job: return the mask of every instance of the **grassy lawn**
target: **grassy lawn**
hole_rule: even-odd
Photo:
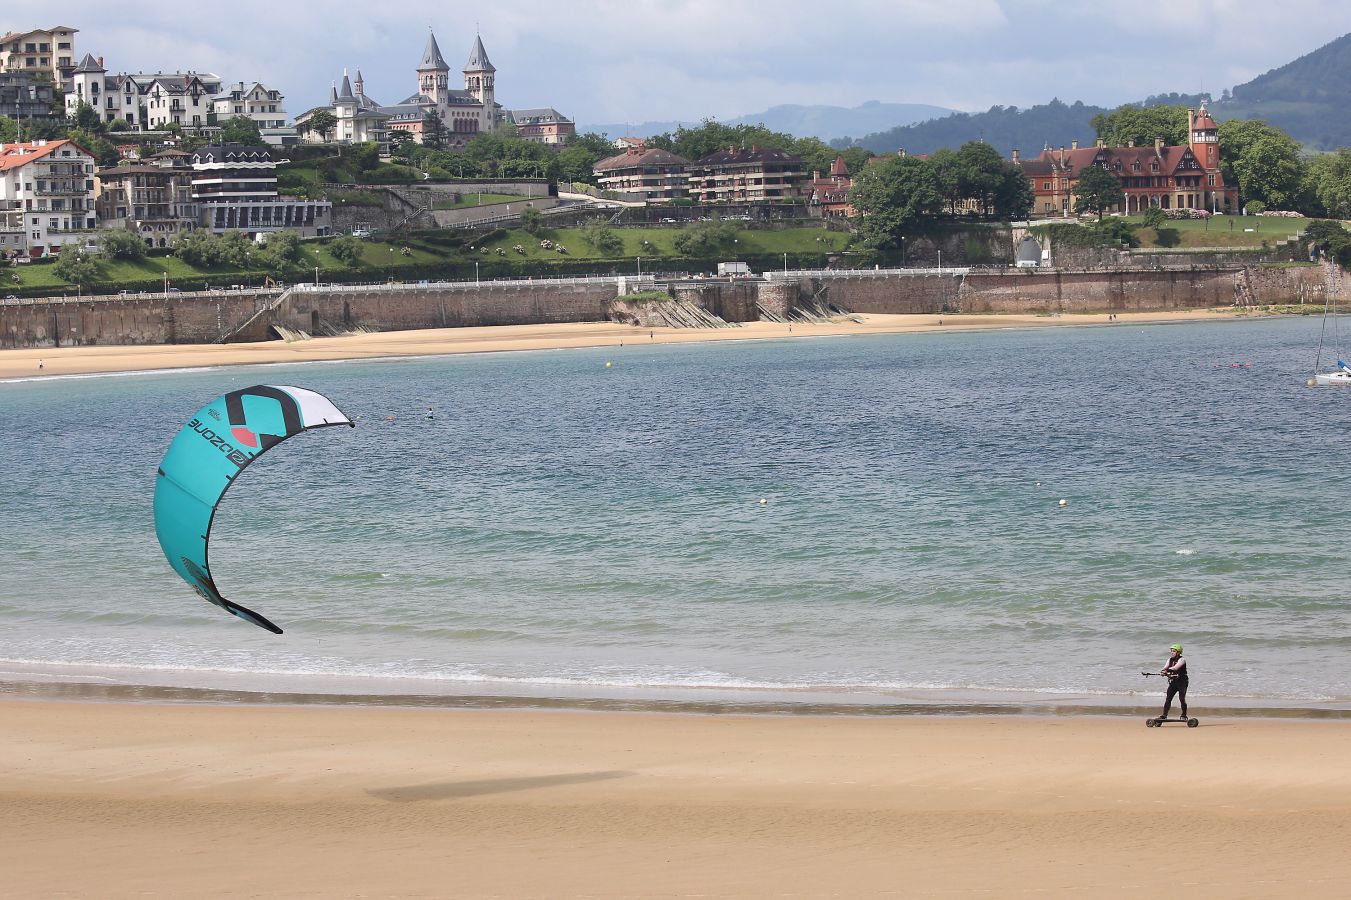
[[[504,236],[479,246],[470,257],[479,259],[498,258],[497,248],[504,249],[508,258],[518,260],[607,259],[585,242],[583,228],[561,228],[557,229],[541,229],[537,235],[532,235],[521,229],[509,229]],[[733,259],[739,254],[820,253],[843,250],[848,242],[848,235],[817,228],[794,228],[781,231],[740,230],[733,246],[718,255]],[[623,241],[624,249],[618,258],[658,257],[680,257],[673,243],[680,230],[671,228],[615,228],[615,233]],[[550,240],[567,248],[567,255],[540,246],[541,240]],[[523,254],[516,252],[513,247],[518,244],[524,249]]]
[[[1272,245],[1282,244],[1290,237],[1302,231],[1313,220],[1307,219],[1257,216],[1218,216],[1208,220],[1171,220],[1166,227],[1174,228],[1181,234],[1179,248],[1235,247],[1261,247],[1263,240]],[[1156,230],[1140,227],[1137,232],[1143,247],[1156,247]],[[1139,225],[1143,222],[1141,217],[1126,217],[1126,221]]]
[[[439,210],[447,210],[464,208],[482,205],[523,201],[529,199],[520,196],[484,193],[464,193],[460,201],[437,201],[433,208]]]

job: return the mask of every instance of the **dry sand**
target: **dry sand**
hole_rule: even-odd
[[[1199,728],[1146,729],[1140,718],[895,718],[684,716],[664,714],[4,701],[0,703],[0,891],[4,897],[368,896],[598,898],[665,897],[837,897],[1334,898],[1351,892],[1351,722],[1207,719]]]
[[[561,348],[640,346],[653,344],[723,340],[776,339],[839,335],[996,329],[1001,328],[1101,325],[1124,326],[1132,324],[1208,320],[1234,317],[1233,313],[1205,309],[1149,313],[1122,313],[1113,321],[1105,314],[1084,314],[1058,317],[1027,315],[863,315],[861,323],[799,324],[756,322],[728,329],[649,329],[610,323],[552,324],[459,328],[388,332],[287,342],[277,341],[238,344],[105,346],[9,350],[0,350],[0,378],[120,372],[207,366],[295,362]]]

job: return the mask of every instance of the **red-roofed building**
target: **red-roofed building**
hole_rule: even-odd
[[[843,156],[838,156],[832,165],[828,176],[824,177],[820,172],[815,172],[809,186],[810,192],[810,201],[813,211],[825,218],[847,218],[853,215],[854,211],[848,201],[848,193],[852,186],[852,180]]]
[[[687,197],[689,193],[688,160],[662,149],[637,147],[597,162],[592,169],[602,190],[618,192],[622,200],[664,202]]]
[[[1100,143],[1094,147],[1081,149],[1075,141],[1070,148],[1045,149],[1039,157],[1023,161],[1015,150],[1014,162],[1020,165],[1033,188],[1036,199],[1033,214],[1044,217],[1073,216],[1076,198],[1075,191],[1081,172],[1089,166],[1100,166],[1119,178],[1125,196],[1124,203],[1108,211],[1136,215],[1154,207],[1164,209],[1191,209],[1232,214],[1238,210],[1238,188],[1226,186],[1221,172],[1217,125],[1203,105],[1199,111],[1188,110],[1189,138],[1188,146],[1165,146],[1160,139],[1153,146],[1109,148]]]
[[[36,257],[58,252],[61,246],[84,243],[96,228],[94,156],[70,140],[40,140],[35,142],[0,144],[0,253],[6,256],[25,255]]]
[[[806,179],[802,159],[785,151],[754,146],[749,149],[731,148],[708,155],[690,166],[690,196],[700,203],[720,203],[772,202],[795,199],[801,196]]]

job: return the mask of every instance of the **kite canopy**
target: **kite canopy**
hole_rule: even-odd
[[[173,569],[205,599],[240,618],[280,635],[283,631],[263,616],[222,597],[210,573],[207,551],[209,534],[216,507],[229,486],[250,462],[291,436],[316,428],[353,424],[329,399],[315,392],[290,386],[260,385],[226,393],[198,411],[173,440],[159,467],[154,498],[155,528],[161,546]]]

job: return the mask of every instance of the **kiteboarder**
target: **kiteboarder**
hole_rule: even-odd
[[[1186,696],[1189,683],[1186,660],[1182,657],[1183,647],[1179,642],[1170,646],[1170,656],[1160,673],[1169,681],[1164,706],[1160,718],[1167,720],[1175,694],[1178,698],[1181,706],[1181,718],[1187,719],[1187,701]]]

